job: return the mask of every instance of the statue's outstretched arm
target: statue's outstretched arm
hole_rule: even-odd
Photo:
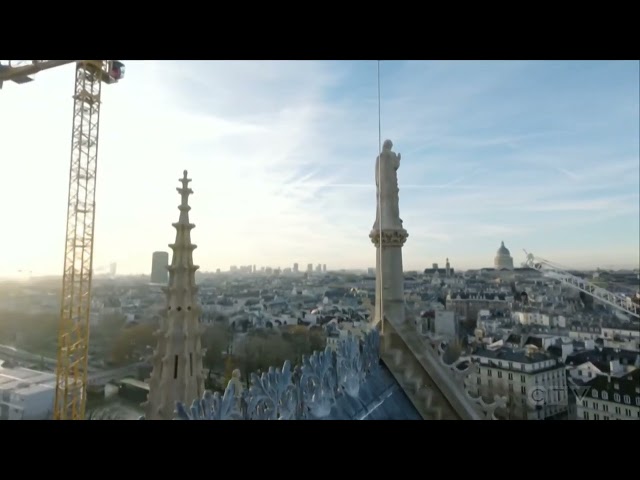
[[[395,156],[393,164],[394,166],[394,170],[398,170],[400,166],[401,154],[397,153]]]

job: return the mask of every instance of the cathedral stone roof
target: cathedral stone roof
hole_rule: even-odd
[[[369,377],[361,387],[358,395],[355,399],[345,394],[339,398],[327,419],[332,420],[422,420],[421,416],[387,368],[383,364]]]

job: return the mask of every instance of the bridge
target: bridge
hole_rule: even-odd
[[[11,346],[4,345],[0,345],[0,359],[12,361],[35,363],[42,363],[48,367],[55,368],[57,362],[56,359],[34,354]]]
[[[90,372],[87,378],[87,386],[93,388],[103,387],[108,383],[123,379],[124,378],[130,376],[135,376],[138,368],[142,363],[136,363],[121,368]]]
[[[88,371],[87,383],[89,387],[104,387],[107,383],[120,380],[128,376],[136,376],[137,368],[143,363],[136,363],[123,367],[105,370],[89,366]],[[45,357],[6,345],[0,345],[0,360],[5,360],[34,363],[42,363],[46,366],[55,369],[57,363],[56,359]]]

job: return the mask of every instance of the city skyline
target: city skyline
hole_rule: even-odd
[[[378,147],[376,62],[192,62],[126,61],[127,77],[118,85],[104,87],[99,155],[94,266],[117,262],[119,274],[150,273],[152,251],[168,251],[178,213],[175,189],[183,169],[192,177],[191,221],[196,224],[194,260],[204,272],[250,264],[277,267],[325,263],[332,269],[373,267],[376,252],[367,235],[375,218],[374,165]],[[398,172],[401,216],[410,236],[404,248],[405,270],[421,270],[449,258],[454,269],[489,267],[502,240],[510,250],[517,267],[524,259],[523,248],[570,268],[638,268],[640,200],[638,62],[609,61],[533,62],[504,61],[418,62],[381,61],[382,139],[390,138],[403,160]],[[62,267],[72,102],[73,66],[40,73],[30,85],[7,84],[0,93],[0,135],[6,182],[0,194],[7,222],[20,234],[2,237],[1,277],[15,277],[21,269],[37,275],[61,275]]]

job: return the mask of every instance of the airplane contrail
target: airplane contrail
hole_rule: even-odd
[[[468,189],[474,189],[478,188],[477,186],[463,185],[456,185],[455,182],[444,184],[402,184],[401,189],[441,189],[445,188]],[[307,186],[329,188],[354,188],[375,189],[375,185],[368,184],[346,183],[331,183],[323,184],[320,183],[316,184],[302,184],[299,186]]]
[[[470,185],[458,185],[463,181],[484,170],[480,168],[473,171],[468,175],[461,176],[449,182],[441,184],[401,184],[400,189],[443,189],[447,188],[467,190],[480,188],[478,186]],[[290,188],[352,188],[375,189],[375,184],[371,183],[344,183],[322,182],[307,182],[303,180],[310,177],[310,175],[305,175],[302,181],[296,181],[295,183],[286,185]]]

